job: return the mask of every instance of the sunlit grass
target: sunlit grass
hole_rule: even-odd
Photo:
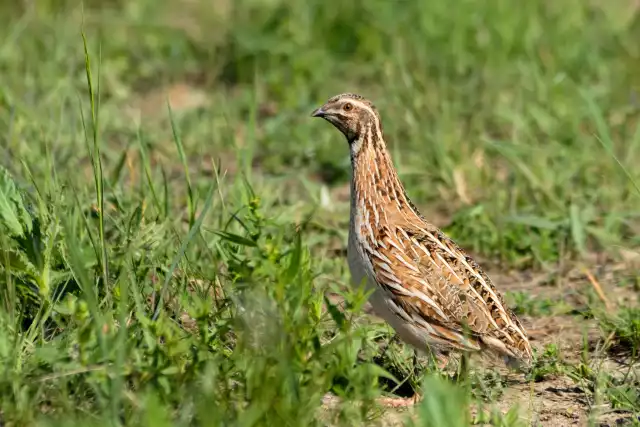
[[[526,425],[533,409],[514,405],[497,410],[510,381],[495,373],[474,370],[469,385],[454,384],[394,339],[389,329],[362,313],[366,296],[349,288],[345,254],[348,207],[349,158],[344,142],[309,117],[311,110],[336,92],[355,91],[374,100],[381,113],[392,155],[410,195],[429,219],[439,220],[461,246],[502,270],[556,271],[573,262],[585,264],[596,253],[617,264],[620,248],[633,252],[637,245],[639,128],[638,17],[631,4],[594,5],[574,0],[554,4],[541,0],[515,6],[506,0],[446,2],[332,1],[103,1],[84,3],[44,1],[1,6],[0,83],[1,170],[0,175],[0,422],[4,425],[362,425],[403,423],[462,426],[473,422],[504,426]],[[603,333],[595,348],[585,337],[579,361],[568,359],[557,346],[536,343],[538,360],[523,382],[565,377],[581,389],[593,423],[610,409],[637,416],[640,410],[637,373],[638,319],[636,306],[608,313],[597,297],[580,290],[585,307],[562,301],[543,284],[537,296],[521,290],[508,296],[519,315],[529,318],[571,316],[581,323],[594,318]],[[379,408],[375,398],[388,393],[408,394],[421,388],[426,398],[410,413]],[[337,406],[323,407],[327,392],[339,397]],[[617,370],[602,362],[617,359]]]

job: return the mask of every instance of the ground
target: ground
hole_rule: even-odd
[[[39,1],[0,5],[0,126],[3,130],[0,160],[0,426],[168,425],[270,425],[585,426],[639,425],[640,401],[637,354],[640,343],[638,294],[640,183],[639,73],[640,5],[635,1],[598,2],[537,0],[517,5],[507,0],[459,1],[454,12],[446,1],[416,2],[312,0],[179,1],[131,0]],[[367,96],[378,106],[392,158],[411,198],[427,219],[440,227],[483,266],[523,322],[536,353],[531,371],[515,373],[486,358],[474,356],[466,383],[455,380],[456,360],[440,371],[397,340],[392,330],[372,314],[364,294],[350,287],[345,252],[349,211],[349,158],[345,141],[331,126],[308,115],[334,94],[350,91]],[[380,397],[406,397],[420,391],[424,399],[411,409],[380,406]]]

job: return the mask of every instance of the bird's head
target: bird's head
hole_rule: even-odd
[[[328,121],[344,134],[348,141],[352,143],[357,140],[367,132],[376,133],[381,137],[382,130],[379,115],[376,109],[371,102],[359,95],[349,93],[345,93],[330,98],[325,104],[313,111],[312,117],[320,117]]]

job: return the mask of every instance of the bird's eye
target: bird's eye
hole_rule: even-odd
[[[352,110],[353,109],[353,105],[350,103],[346,103],[345,105],[344,103],[343,110],[346,111],[347,111],[347,112]]]

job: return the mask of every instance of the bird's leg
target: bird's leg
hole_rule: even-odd
[[[436,366],[437,366],[439,370],[444,370],[446,367],[449,361],[449,355],[447,354],[442,354],[442,353],[437,356],[437,362]]]
[[[406,398],[387,398],[387,397],[378,399],[378,401],[381,405],[391,407],[403,407],[412,406],[420,402],[422,398],[421,394],[415,391],[413,396]],[[444,370],[448,363],[449,359],[448,355],[440,353],[436,355],[435,354],[436,364],[439,370]],[[414,350],[413,359],[413,366],[415,372],[415,367],[417,363],[417,351]]]
[[[457,381],[460,383],[464,383],[468,380],[469,368],[469,356],[467,352],[463,352],[461,356],[460,362],[457,374]]]
[[[394,398],[384,397],[377,400],[382,406],[398,408],[399,407],[405,407],[412,406],[419,402],[422,398],[421,394],[415,393],[412,397],[404,398]]]

